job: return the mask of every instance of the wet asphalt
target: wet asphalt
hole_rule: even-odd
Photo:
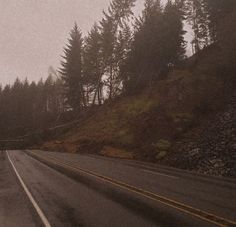
[[[8,151],[9,155],[15,167],[37,203],[47,218],[51,226],[123,226],[209,226],[216,226],[218,225],[157,201],[145,197],[125,188],[120,188],[115,185],[80,172],[72,173],[36,159],[24,151]],[[209,177],[165,167],[136,162],[75,154],[56,153],[39,151],[32,152],[49,159],[55,158],[72,166],[81,168],[109,178],[158,195],[224,218],[228,220],[236,220],[236,184],[234,180]],[[41,219],[20,184],[10,164],[5,151],[0,151],[0,226],[8,227],[15,226],[43,226]]]

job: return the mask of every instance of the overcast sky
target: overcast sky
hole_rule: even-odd
[[[12,83],[16,77],[23,78],[27,77],[30,80],[36,80],[47,76],[49,65],[57,69],[60,65],[60,56],[67,41],[68,34],[75,21],[84,33],[88,31],[94,22],[100,20],[102,16],[102,10],[107,8],[109,4],[110,0],[0,0],[0,84]],[[143,0],[138,0],[135,11],[139,12],[142,7]]]
[[[60,65],[61,55],[63,52],[63,48],[67,42],[68,35],[75,21],[85,35],[94,23],[102,18],[102,11],[108,7],[110,0],[0,0],[0,84],[12,83],[18,77],[23,79],[27,77],[31,81],[47,77],[49,66],[53,66],[56,70]],[[136,6],[134,10],[136,15],[140,13],[143,7],[144,0],[137,0]]]

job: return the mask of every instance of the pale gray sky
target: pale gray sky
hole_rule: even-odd
[[[49,66],[53,66],[56,70],[60,65],[61,56],[63,52],[63,48],[67,42],[68,35],[75,22],[75,20],[85,35],[95,21],[99,21],[102,17],[102,11],[108,7],[110,0],[0,0],[0,84],[12,83],[18,77],[23,79],[27,77],[30,81],[47,77]],[[139,14],[143,7],[144,0],[137,0],[135,10],[135,14]]]
[[[27,77],[30,81],[39,79],[47,76],[48,69],[50,65],[57,69],[60,65],[60,56],[63,52],[63,48],[67,42],[68,34],[75,21],[84,33],[88,31],[94,22],[100,20],[102,16],[102,10],[108,7],[110,0],[0,0],[0,84],[12,83],[16,77],[23,78]],[[137,0],[136,12],[140,11],[143,4],[143,0]]]

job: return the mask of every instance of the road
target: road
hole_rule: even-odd
[[[47,226],[94,226],[98,227],[115,226],[120,227],[139,226],[236,226],[236,181],[232,179],[210,177],[158,165],[132,161],[107,158],[98,156],[38,151],[0,151],[0,226],[8,227]]]

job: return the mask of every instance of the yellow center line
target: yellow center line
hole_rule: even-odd
[[[82,173],[103,181],[111,184],[134,193],[150,199],[151,200],[164,204],[168,206],[176,209],[201,219],[215,224],[218,226],[236,226],[236,221],[229,220],[199,209],[193,207],[185,204],[168,198],[154,193],[125,183],[93,172],[88,170],[83,169],[77,166],[75,167],[68,164],[59,160],[56,158],[49,156],[46,158],[40,155],[30,152],[30,153],[34,157],[47,162],[51,162],[51,163],[71,170],[78,173]],[[47,160],[51,158],[51,161]]]

